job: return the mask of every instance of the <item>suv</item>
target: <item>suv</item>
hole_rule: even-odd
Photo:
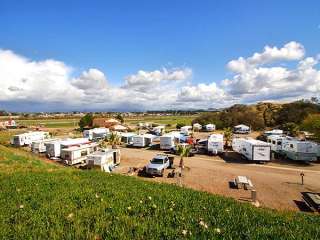
[[[162,177],[164,173],[164,169],[168,168],[171,165],[169,157],[166,155],[159,155],[161,154],[157,155],[150,161],[148,165],[145,166],[145,170],[146,174],[151,175],[155,175],[160,176]]]

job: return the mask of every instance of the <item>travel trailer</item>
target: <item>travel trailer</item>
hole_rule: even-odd
[[[250,127],[242,124],[239,125],[235,126],[234,127],[233,132],[235,133],[242,134],[246,134],[250,133]]]
[[[184,135],[179,132],[170,132],[160,137],[160,149],[166,150],[170,150],[171,148],[175,146],[176,143],[185,142],[186,138]]]
[[[95,129],[84,130],[83,132],[83,136],[84,138],[88,138],[90,140],[95,140],[104,139],[107,135],[109,133],[109,129],[107,128],[93,128]]]
[[[200,131],[202,129],[202,125],[198,123],[194,123],[196,124],[193,124],[193,130],[198,131]]]
[[[50,142],[45,143],[46,149],[46,155],[50,158],[59,158],[61,155],[61,149],[68,148],[74,146],[79,146],[81,145],[90,143],[90,141],[86,138],[79,138],[73,139],[69,138],[69,139],[58,140]]]
[[[106,172],[111,172],[114,167],[120,164],[120,160],[121,158],[119,149],[101,149],[92,153],[87,156],[86,161],[87,165],[92,166],[98,166],[102,169],[100,170]]]
[[[48,132],[36,131],[32,132],[29,132],[21,134],[15,135],[12,137],[10,141],[12,145],[20,147],[18,146],[21,146],[30,145],[33,141],[37,141],[41,140],[48,139],[50,136]]]
[[[275,135],[269,135],[267,138],[267,142],[271,145],[271,149],[273,152],[280,153],[282,149],[282,142],[283,140],[288,138],[287,136]]]
[[[45,153],[46,151],[46,145],[44,144],[56,141],[58,139],[46,139],[44,140],[33,141],[31,144],[31,151],[35,153]]]
[[[165,126],[156,126],[158,127],[154,127],[152,130],[152,133],[158,136],[162,135],[165,131]]]
[[[277,129],[272,129],[274,130],[266,131],[264,133],[265,136],[270,136],[275,135],[279,136],[283,135],[283,130]]]
[[[82,145],[69,147],[67,148],[61,149],[61,159],[68,165],[72,165],[84,162],[86,160],[87,156],[88,155],[96,151],[97,149],[98,144],[96,143],[88,143]]]
[[[208,137],[207,146],[207,150],[208,154],[215,154],[223,153],[224,149],[224,144],[223,135],[221,134],[212,134]]]
[[[128,145],[132,145],[133,143],[133,137],[137,135],[136,133],[129,132],[127,133],[122,133],[121,136],[121,142],[126,144]]]
[[[282,147],[281,154],[285,157],[292,160],[299,161],[303,161],[307,162],[312,161],[316,161],[317,159],[318,148],[317,144],[309,141],[301,141],[297,139],[284,139],[282,142]]]
[[[216,126],[213,124],[208,124],[204,126],[205,131],[212,132],[210,131],[215,131],[216,130]]]
[[[190,135],[190,134],[192,131],[192,126],[184,126],[180,128],[180,132],[185,135]]]
[[[152,145],[153,141],[155,140],[156,136],[151,134],[142,134],[144,135],[139,135],[133,136],[132,141],[133,139],[133,144],[131,144],[135,147],[144,147]]]
[[[232,144],[234,145],[232,146],[234,151],[239,153],[248,160],[262,162],[266,162],[271,160],[271,145],[265,142],[253,139],[234,138]]]

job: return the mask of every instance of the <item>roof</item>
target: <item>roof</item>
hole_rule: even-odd
[[[122,125],[117,124],[117,125],[112,126],[111,128],[115,130],[125,130],[128,128]]]
[[[246,125],[242,124],[234,126],[236,128],[248,128],[249,130],[250,127]]]
[[[269,143],[254,139],[246,139],[245,142],[248,142],[254,145],[262,145],[266,146],[270,144]]]
[[[70,151],[75,151],[83,149],[88,149],[86,148],[94,147],[98,145],[97,143],[87,143],[89,144],[85,144],[78,146],[74,146],[67,148],[62,149],[61,151],[72,152]]]

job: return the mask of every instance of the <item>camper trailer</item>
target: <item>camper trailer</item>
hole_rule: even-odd
[[[156,137],[155,135],[147,134],[142,134],[144,135],[139,135],[133,136],[132,141],[133,139],[133,144],[131,144],[135,147],[144,147],[152,145],[153,142]]]
[[[198,123],[194,123],[196,124],[193,124],[193,130],[198,131],[200,131],[202,129],[202,125]]]
[[[250,127],[242,124],[235,126],[233,130],[234,133],[241,134],[246,134],[250,133]]]
[[[30,145],[33,141],[37,141],[41,140],[48,139],[50,136],[48,132],[36,131],[34,132],[29,132],[21,134],[15,135],[10,139],[11,144],[15,146],[21,146]]]
[[[271,147],[268,143],[261,141],[253,139],[234,138],[232,142],[232,146],[234,151],[239,153],[244,157],[249,160],[254,161],[263,162],[270,161],[271,159]]]
[[[107,172],[111,172],[114,167],[120,164],[120,158],[121,160],[120,154],[120,150],[118,149],[102,149],[92,153],[87,156],[86,161],[87,165],[92,166],[100,166],[101,170],[102,171]]]
[[[266,131],[265,130],[264,135],[267,136],[273,136],[274,135],[279,136],[283,135],[283,130],[277,129],[272,129],[274,130]]]
[[[269,135],[267,138],[267,142],[271,145],[271,149],[273,152],[280,153],[282,150],[282,143],[284,139],[288,139],[288,137],[286,136],[273,135]]]
[[[151,132],[153,133],[151,134],[154,134],[158,136],[162,135],[165,131],[165,126],[156,126],[158,127],[154,127]]]
[[[184,135],[179,132],[170,132],[160,137],[160,149],[166,150],[170,150],[171,148],[175,146],[176,143],[185,142],[186,138]]]
[[[107,135],[109,133],[109,129],[107,128],[93,128],[95,129],[84,130],[83,135],[84,138],[88,138],[90,140],[95,140],[104,139]]]
[[[31,151],[35,153],[45,153],[46,151],[46,145],[44,144],[56,141],[56,139],[46,139],[44,140],[33,141],[31,144]]]
[[[283,156],[288,158],[292,160],[309,162],[310,161],[316,161],[317,159],[317,154],[318,148],[317,144],[314,143],[309,141],[301,141],[297,139],[284,139],[282,142],[282,148],[281,153]]]
[[[222,134],[213,134],[208,137],[207,146],[207,150],[208,154],[215,154],[223,153],[224,149],[224,145],[223,136]]]
[[[215,131],[216,130],[216,126],[213,124],[208,124],[204,126],[205,131],[210,132]]]
[[[128,132],[129,133],[122,133],[121,136],[121,142],[127,145],[132,145],[133,143],[133,137],[137,135],[136,133],[132,133]]]
[[[79,146],[81,145],[90,143],[90,141],[86,138],[79,138],[73,139],[69,138],[71,139],[55,140],[57,141],[47,142],[45,143],[46,149],[46,155],[50,158],[59,158],[61,155],[61,149],[68,148],[74,146]]]
[[[180,132],[185,135],[190,135],[190,134],[192,131],[192,126],[184,126],[180,128]]]
[[[66,164],[71,165],[72,165],[84,162],[89,154],[95,152],[97,149],[97,143],[88,143],[82,145],[69,147],[67,148],[61,149],[61,158]]]

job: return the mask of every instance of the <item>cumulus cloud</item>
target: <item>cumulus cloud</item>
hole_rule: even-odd
[[[71,83],[76,87],[82,89],[102,89],[107,87],[107,80],[105,75],[104,74],[104,73],[97,69],[93,68],[92,68],[87,71],[85,71],[81,74],[79,78],[77,78],[73,79]]]

